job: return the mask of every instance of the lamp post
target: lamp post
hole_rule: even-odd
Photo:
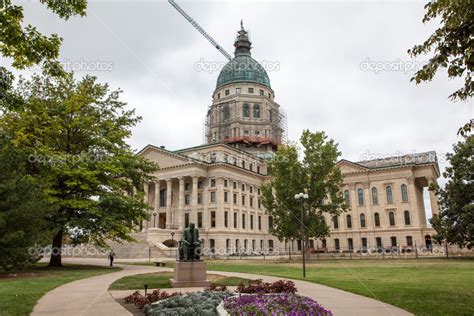
[[[171,247],[174,247],[174,237],[175,233],[173,230],[171,233],[172,240],[172,244]],[[170,258],[172,255],[172,250],[170,247]]]
[[[305,258],[305,244],[304,223],[304,201],[308,199],[309,197],[307,193],[298,193],[300,194],[295,194],[294,198],[298,201],[301,201],[301,220],[300,218],[301,224],[301,245],[303,264],[303,277],[306,277]]]

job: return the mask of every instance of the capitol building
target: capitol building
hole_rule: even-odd
[[[221,255],[239,252],[249,253],[262,251],[268,253],[277,250],[281,253],[300,250],[300,242],[291,243],[279,240],[268,232],[273,222],[261,203],[261,185],[269,179],[266,161],[276,152],[277,146],[286,140],[286,120],[284,112],[276,100],[268,75],[261,65],[251,57],[251,44],[247,32],[241,27],[234,44],[235,56],[220,72],[207,114],[205,126],[205,144],[194,147],[174,150],[161,146],[149,145],[142,149],[138,154],[158,164],[160,169],[154,173],[155,181],[144,185],[145,198],[150,207],[150,218],[140,225],[138,234],[150,245],[164,251],[173,249],[180,238],[181,231],[191,223],[195,223],[204,241],[204,247]],[[435,151],[413,155],[355,162],[343,159],[337,163],[344,177],[342,191],[350,210],[333,219],[327,216],[326,221],[332,230],[330,236],[322,240],[310,240],[310,249],[329,252],[372,247],[397,247],[401,249],[413,246],[430,246],[433,229],[427,225],[423,193],[431,183],[436,182],[440,174]],[[432,213],[438,212],[437,198],[429,190],[429,198]]]

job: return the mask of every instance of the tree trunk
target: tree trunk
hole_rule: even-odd
[[[49,267],[62,267],[61,256],[62,247],[63,229],[61,229],[53,238],[52,246],[52,250],[49,265]]]

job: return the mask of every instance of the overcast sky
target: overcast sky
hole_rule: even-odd
[[[435,23],[422,25],[425,1],[279,1],[275,2],[225,1],[213,2],[176,0],[182,7],[229,52],[233,54],[233,43],[241,18],[249,31],[253,45],[252,56],[258,61],[276,66],[277,70],[267,69],[276,100],[287,112],[289,140],[297,140],[303,129],[322,130],[338,142],[343,158],[355,161],[368,157],[435,150],[440,160],[455,141],[457,129],[473,116],[473,103],[452,103],[446,97],[460,85],[459,81],[448,80],[445,74],[438,75],[433,82],[417,86],[410,81],[413,70],[427,59],[411,60],[405,52],[415,44],[420,43],[436,28]],[[226,59],[214,48],[166,1],[130,1],[90,1],[86,17],[63,21],[33,1],[17,1],[25,6],[25,21],[34,25],[45,34],[56,33],[64,39],[60,58],[76,68],[78,77],[90,73],[115,88],[124,89],[123,98],[144,120],[134,129],[130,143],[134,149],[142,149],[146,144],[163,145],[172,150],[203,143],[203,123],[219,71],[197,71],[202,63],[222,64]],[[392,70],[372,71],[370,67],[384,67]]]

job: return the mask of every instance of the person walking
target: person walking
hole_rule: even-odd
[[[110,267],[112,267],[113,266],[113,262],[116,255],[115,254],[112,248],[111,251],[109,253],[108,258],[110,262]]]

